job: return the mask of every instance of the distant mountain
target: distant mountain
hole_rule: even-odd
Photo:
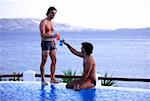
[[[79,27],[75,27],[70,25],[58,23],[55,24],[55,29],[56,31],[65,32],[75,32],[84,33],[82,32],[87,33],[95,33],[108,35],[113,34],[120,35],[120,34],[124,35],[127,34],[131,34],[135,35],[136,34],[141,35],[145,34],[145,36],[149,36],[150,34],[150,28],[146,28],[134,29],[122,29],[112,30],[96,29],[83,28]],[[9,32],[39,32],[39,24],[41,20],[42,19],[23,19],[19,18],[11,19],[5,18],[7,19],[0,19],[0,33]]]
[[[13,32],[27,31],[32,31],[30,32],[38,31],[36,30],[38,27],[38,20],[26,19],[0,19],[0,32],[11,32],[15,31]]]
[[[35,32],[39,31],[39,24],[41,20],[42,19],[0,19],[0,32],[23,32],[21,31],[28,32]],[[56,23],[55,26],[55,30],[58,31],[79,31],[83,30],[83,28],[75,27],[65,24]]]

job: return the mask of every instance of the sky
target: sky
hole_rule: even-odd
[[[48,8],[51,6],[55,6],[57,9],[57,13],[55,18],[54,19],[55,22],[64,23],[69,24],[74,26],[90,28],[108,29],[127,28],[141,28],[150,27],[150,0],[0,0],[0,18],[35,18],[42,19],[46,17],[46,13]]]

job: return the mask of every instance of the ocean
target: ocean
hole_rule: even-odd
[[[93,32],[61,32],[61,36],[69,43],[75,48],[79,51],[81,51],[81,43],[84,42],[90,42],[94,45],[93,55],[95,58],[97,66],[97,73],[101,74],[103,76],[106,72],[114,77],[121,77],[142,78],[148,78],[150,79],[150,47],[150,34],[144,34],[143,36],[140,34],[136,35],[136,34],[132,35],[131,33],[123,34],[118,34],[110,33],[100,34],[97,32],[91,33]],[[0,69],[0,74],[12,74],[13,72],[17,72],[21,73],[27,70],[33,70],[37,73],[40,73],[41,51],[40,43],[41,43],[40,35],[37,31],[37,33],[26,32],[26,33],[22,32],[24,33],[0,33]],[[77,74],[81,74],[83,69],[82,58],[80,58],[74,55],[70,52],[66,46],[59,46],[59,41],[56,40],[57,48],[57,65],[56,74],[63,74],[63,71],[66,70],[70,69],[77,72]],[[126,84],[121,82],[117,85],[135,87],[150,88],[150,84],[148,83],[128,83]],[[48,57],[48,61],[45,68],[46,68],[46,73],[49,74],[50,72],[49,68],[51,61]]]

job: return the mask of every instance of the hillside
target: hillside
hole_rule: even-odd
[[[29,32],[35,32],[39,31],[39,24],[41,20],[42,19],[0,19],[0,32],[11,32],[9,31],[13,32],[11,31],[16,32],[22,32],[20,31]],[[81,28],[75,27],[64,24],[56,23],[55,26],[55,30],[58,31],[79,31],[83,29]]]
[[[90,34],[91,36],[91,33],[97,37],[97,34],[102,36],[107,37],[107,36],[110,37],[110,36],[115,37],[121,37],[119,36],[128,37],[126,36],[131,37],[136,37],[141,38],[139,37],[150,39],[150,28],[146,28],[132,29],[127,28],[123,29],[110,30],[98,29],[88,29],[79,27],[75,27],[70,25],[58,23],[55,23],[55,30],[65,34],[67,34],[71,32],[72,34],[70,35],[73,35],[73,33],[82,35],[87,36]],[[11,33],[9,32],[14,33],[20,32],[19,33],[31,32],[35,33],[33,32],[39,32],[39,24],[41,20],[42,19],[0,19],[0,34],[3,33],[8,33],[6,32]]]

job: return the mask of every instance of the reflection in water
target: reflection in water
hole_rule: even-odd
[[[49,95],[49,96],[52,101],[56,101],[57,97],[57,94],[55,85],[50,85],[51,89]]]
[[[46,88],[44,87],[46,86],[41,84],[40,97],[40,101],[45,101],[46,99],[46,92],[44,88]]]
[[[82,99],[82,101],[96,101],[96,89],[84,89],[86,90],[81,90],[80,93],[80,95]]]
[[[56,89],[55,85],[49,85],[51,86],[47,85],[41,85],[40,96],[40,101],[46,101],[48,100],[52,101],[56,101],[57,97]],[[51,88],[48,88],[49,87]]]
[[[41,90],[45,90],[44,89],[46,85],[42,85],[41,83]]]
[[[68,101],[66,100],[73,101],[71,100],[76,101],[96,101],[96,89],[86,89],[78,91],[79,92],[72,90],[66,89],[60,88],[62,89],[57,88],[57,86],[53,84],[44,86],[42,84],[40,91],[40,100],[38,101],[59,101],[63,100],[64,101],[64,100]]]

